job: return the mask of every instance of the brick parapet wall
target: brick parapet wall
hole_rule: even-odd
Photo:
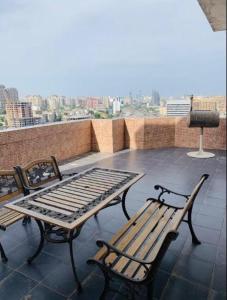
[[[49,125],[29,127],[30,128],[23,128],[12,130],[0,131],[0,169],[9,169],[16,165],[22,165],[34,160],[54,155],[59,160],[63,160],[68,159],[80,154],[85,153],[91,150],[91,123],[89,119],[81,121],[63,122]]]
[[[111,153],[119,151],[123,149],[124,149],[125,145],[124,138],[124,119],[94,119],[96,120],[92,120],[92,137],[91,135],[92,143],[92,150],[94,151],[107,152]]]
[[[156,118],[152,119],[146,118],[142,118],[138,119],[134,118],[129,119],[125,119],[125,143],[128,148],[135,149],[148,149],[168,147],[174,147],[175,131],[175,118]]]
[[[135,149],[150,149],[168,147],[181,147],[198,148],[199,134],[199,129],[195,128],[188,128],[186,122],[186,118],[156,118],[152,119],[144,118],[125,118],[127,119],[88,120],[64,122],[31,127],[12,130],[0,131],[0,169],[9,169],[16,165],[22,165],[34,160],[39,159],[53,155],[60,161],[72,158],[77,155],[92,151],[96,151],[113,153],[126,148]],[[219,128],[204,128],[204,148],[211,149],[226,149],[226,119],[221,119]]]
[[[188,128],[186,118],[175,118],[175,146],[177,147],[199,148],[199,141],[200,129],[198,128]],[[220,119],[220,123],[219,127],[215,128],[204,128],[204,148],[211,149],[216,149],[225,150],[226,148],[226,119]]]

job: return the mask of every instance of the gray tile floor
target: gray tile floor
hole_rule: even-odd
[[[226,299],[226,164],[224,151],[215,151],[215,158],[209,159],[194,159],[186,156],[188,149],[173,148],[160,150],[134,151],[111,157],[94,164],[98,166],[146,172],[146,176],[136,184],[132,188],[128,194],[127,203],[128,210],[131,214],[141,207],[148,196],[157,195],[152,186],[159,183],[183,193],[190,193],[193,187],[203,173],[209,173],[210,177],[198,196],[194,209],[193,216],[194,226],[202,244],[196,247],[191,244],[191,239],[187,224],[183,223],[179,230],[180,233],[176,241],[172,243],[163,260],[156,277],[155,288],[155,299],[172,300],[217,300]],[[79,237],[74,243],[79,276],[83,283],[84,291],[81,295],[77,294],[68,254],[68,245],[64,244],[60,245],[46,244],[42,254],[36,259],[32,265],[27,265],[26,259],[34,250],[39,240],[38,231],[35,222],[23,227],[20,222],[12,226],[5,232],[0,232],[0,237],[9,258],[8,263],[4,264],[0,262],[0,300],[34,299],[41,300],[45,299],[52,300],[68,299],[73,300],[93,300],[98,299],[103,285],[103,278],[98,269],[86,264],[86,260],[94,255],[97,250],[95,241],[100,238],[108,240],[117,229],[126,222],[120,205],[103,210],[98,217],[98,223],[92,218],[85,224]],[[123,298],[117,295],[109,294],[108,299],[118,300]],[[74,170],[81,171],[89,167],[88,165]],[[116,282],[117,288],[124,289],[120,282]]]

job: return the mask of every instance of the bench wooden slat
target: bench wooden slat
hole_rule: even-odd
[[[121,238],[134,222],[137,221],[137,220],[146,209],[149,205],[151,208],[152,209],[156,209],[158,206],[157,202],[156,204],[147,202],[129,221],[113,236],[109,243],[113,245],[115,245]],[[96,253],[95,258],[96,260],[100,260],[106,252],[105,246]]]
[[[2,217],[0,220],[0,224],[3,224],[9,220],[20,214],[21,213],[14,212],[11,214],[6,214],[3,219]]]
[[[151,261],[155,259],[157,255],[167,234],[170,230],[173,230],[173,227],[175,223],[175,218],[178,218],[181,214],[182,216],[182,211],[181,209],[177,211],[176,211],[172,221],[171,220],[171,224],[164,229],[163,233],[154,246],[154,247],[151,252],[146,258],[147,261]],[[140,266],[137,272],[134,276],[134,278],[140,279],[143,278],[145,269],[143,268],[145,267]],[[128,273],[128,276],[132,275],[130,274],[132,273]],[[140,257],[144,259],[145,255],[144,257]]]
[[[166,224],[171,216],[173,212],[173,209],[169,210],[168,211],[166,206],[163,206],[153,214],[149,221],[146,225],[133,242],[125,252],[133,257],[140,248],[151,233],[154,228],[155,228],[155,230],[154,236],[149,242],[150,246],[154,243],[155,239],[159,234],[162,227],[159,225],[162,223]],[[113,269],[121,273],[123,269],[129,261],[129,259],[123,257],[114,265]],[[117,248],[121,247],[121,242],[117,247]],[[156,229],[155,227],[157,225]]]
[[[158,205],[157,207],[148,207],[145,211],[136,222],[136,224],[132,226],[131,227],[130,229],[122,239],[118,242],[113,245],[118,248],[120,251],[124,251],[127,247],[132,241],[133,239],[140,231],[147,222],[159,209]],[[111,263],[118,257],[114,254],[110,254],[106,260],[107,263]],[[160,210],[164,212],[164,210],[162,209]]]
[[[6,216],[8,214],[10,214],[15,213],[13,211],[5,208],[1,208],[0,211],[0,220]]]
[[[162,232],[164,229],[168,232],[170,229],[171,224],[168,224],[174,212],[174,209],[169,208],[163,216],[158,223],[158,224],[153,233],[151,233],[147,240],[144,244],[142,248],[137,255],[135,251],[131,251],[130,255],[135,255],[135,257],[142,259],[147,259],[146,255],[147,256],[149,252],[153,253],[153,249],[152,248],[158,243],[157,240],[164,233]],[[135,262],[131,261],[129,265],[125,271],[124,270],[124,275],[131,277],[132,277],[139,265]],[[151,256],[149,256],[149,261],[151,258]],[[160,242],[159,245],[161,246]],[[129,260],[126,261],[129,262]]]
[[[5,222],[4,222],[3,226],[8,227],[10,225],[11,225],[24,217],[24,215],[19,213],[18,212],[17,216],[15,216],[9,220]]]

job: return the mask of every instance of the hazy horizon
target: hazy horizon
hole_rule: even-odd
[[[131,91],[134,96],[139,90],[144,95],[151,95],[152,90],[157,90],[162,97],[187,95],[191,94],[200,95],[226,95],[226,32],[213,32],[197,1],[157,0],[133,0],[129,1],[111,0],[64,0],[9,0],[0,2],[0,31],[1,39],[0,62],[1,66],[0,83],[8,87],[16,87],[21,96],[39,94],[44,97],[55,94],[67,96],[93,95],[108,96],[127,96]]]

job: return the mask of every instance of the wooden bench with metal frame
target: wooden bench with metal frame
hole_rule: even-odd
[[[8,171],[6,170],[4,171],[0,171],[0,203],[3,203],[8,201],[20,195],[25,195],[24,192],[22,185],[18,176],[16,172],[12,170]],[[20,213],[1,207],[0,210],[0,229],[4,231],[11,225],[13,224],[24,217],[24,215]],[[0,251],[1,257],[3,262],[7,262],[7,257],[4,251],[3,247],[0,242]]]
[[[62,180],[64,176],[72,176],[78,173],[66,174],[62,174],[59,169],[57,162],[54,156],[49,159],[43,159],[34,161],[30,163],[23,167],[17,166],[11,171],[0,171],[0,202],[5,202],[19,196],[25,196],[30,194],[30,192],[35,191],[41,190],[47,183],[55,179]],[[5,208],[0,208],[0,229],[5,231],[7,227],[19,220],[23,218],[23,226],[30,222],[30,218],[20,213],[15,212]],[[8,260],[3,248],[0,242],[0,250],[2,261],[5,262]]]
[[[109,290],[119,292],[110,288],[110,281],[116,278],[120,278],[125,282],[131,296],[139,292],[139,287],[144,286],[147,288],[147,298],[152,300],[153,288],[153,282],[156,271],[163,257],[171,242],[176,238],[178,234],[177,230],[182,221],[187,222],[192,236],[192,242],[195,244],[201,244],[196,236],[192,226],[192,210],[195,199],[204,182],[210,175],[204,174],[199,181],[190,195],[185,195],[174,192],[160,185],[156,185],[155,189],[161,191],[157,199],[152,198],[148,198],[146,203],[112,238],[109,243],[98,239],[97,244],[100,249],[94,258],[88,260],[88,264],[97,264],[102,271],[105,279],[105,285],[100,299],[106,299],[106,295]],[[166,202],[162,197],[167,194],[173,194],[185,198],[185,204],[181,207],[172,205]],[[187,220],[183,219],[187,213]]]

